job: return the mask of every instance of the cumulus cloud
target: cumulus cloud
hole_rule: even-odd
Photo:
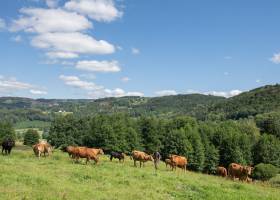
[[[76,13],[70,12],[65,11],[61,9],[54,9],[32,8],[23,8],[19,10],[22,15],[18,19],[13,21],[10,27],[10,31],[21,31],[37,33],[56,32],[73,32],[82,31],[87,29],[92,28],[91,22],[85,17]]]
[[[270,61],[271,61],[276,64],[280,64],[280,53],[276,53],[276,55],[275,53],[271,59],[270,57]]]
[[[163,91],[159,91],[155,92],[156,96],[164,96],[177,95],[177,92],[174,90],[161,90]]]
[[[131,51],[132,54],[137,55],[135,54],[140,54],[140,50],[136,48],[132,48]]]
[[[0,30],[3,29],[7,28],[6,27],[6,24],[4,20],[5,19],[0,18]]]
[[[121,69],[118,62],[116,61],[100,61],[93,60],[89,61],[81,61],[77,62],[76,68],[80,70],[90,71],[97,72],[119,72]]]
[[[214,91],[204,92],[203,94],[207,95],[220,96],[228,98],[231,97],[238,95],[242,93],[242,91],[238,90],[232,90],[227,92],[225,91]]]
[[[95,99],[109,97],[116,97],[133,96],[144,96],[144,94],[140,92],[125,92],[123,89],[117,88],[112,90],[108,89],[98,90],[92,91],[88,93],[89,97]]]
[[[29,92],[32,94],[37,95],[45,95],[48,93],[46,91],[38,90],[31,89]]]
[[[121,78],[121,81],[125,83],[131,80],[129,77],[125,77]]]
[[[99,90],[103,88],[102,86],[99,86],[92,82],[84,81],[80,80],[79,77],[75,76],[70,76],[60,75],[60,77],[59,78],[64,81],[65,84],[71,86],[82,89],[87,90]]]
[[[39,94],[38,91],[41,91],[37,89],[38,87],[34,85],[24,82],[19,81],[15,78],[9,78],[2,76],[0,76],[0,94],[5,94],[5,95],[14,93],[15,92],[20,91],[24,91],[28,90],[32,93],[37,91],[37,94]],[[43,94],[42,92],[41,94]]]
[[[51,50],[51,51],[66,52],[78,53],[91,54],[108,54],[112,53],[116,50],[115,49],[113,45],[103,40],[99,40],[99,41],[96,40],[92,37],[88,35],[77,32],[72,32],[74,33],[46,33],[36,36],[32,39],[31,43],[34,47]]]
[[[125,92],[123,89],[119,88],[112,89],[108,89],[102,86],[96,85],[96,84],[92,82],[86,81],[81,80],[79,77],[75,76],[68,76],[62,75],[61,74],[60,79],[63,80],[65,84],[70,86],[88,91],[88,93],[87,93],[89,97],[95,99],[109,97],[113,97],[132,96],[144,96],[144,94],[140,92]]]
[[[109,22],[121,17],[124,14],[115,7],[113,0],[69,0],[71,1],[65,3],[65,8],[71,11],[74,11],[84,15],[86,15],[90,18],[98,21],[102,21]]]
[[[46,54],[49,58],[53,59],[57,58],[68,59],[77,58],[79,55],[75,53],[69,52],[47,52]]]
[[[46,3],[48,7],[53,8],[58,6],[59,0],[46,0]]]

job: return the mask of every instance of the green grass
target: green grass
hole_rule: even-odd
[[[133,167],[133,162],[127,158],[124,164],[116,162],[112,162],[104,155],[98,165],[79,163],[73,163],[65,153],[57,151],[50,157],[38,159],[34,157],[33,153],[30,148],[21,147],[17,147],[10,156],[0,156],[0,200],[11,199],[48,199],[53,200],[58,199],[93,200],[106,199],[110,200],[119,199],[131,199],[135,200],[142,199],[164,199],[162,200],[174,199],[238,199],[242,200],[249,199],[255,200],[260,199],[279,199],[280,195],[280,190],[276,188],[271,187],[267,184],[250,184],[235,182],[218,177],[191,172],[183,173],[179,170],[174,172],[165,169],[165,165],[161,164],[160,169],[156,174],[151,162],[141,169]]]

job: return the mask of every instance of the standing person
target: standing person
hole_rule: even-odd
[[[155,152],[153,155],[155,169],[157,170],[158,169],[158,165],[161,159],[161,156],[159,152]]]

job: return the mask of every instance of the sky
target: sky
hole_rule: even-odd
[[[216,0],[209,1],[201,0],[0,0],[0,96],[16,96],[34,98],[72,98],[76,99],[130,96],[158,96],[193,93],[209,94],[228,97],[268,84],[275,84],[280,82],[280,28],[279,24],[280,14],[280,0],[259,1],[251,0],[236,0],[232,1]]]

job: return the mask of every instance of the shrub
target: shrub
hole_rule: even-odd
[[[279,187],[280,189],[280,175],[278,175],[274,177],[269,180],[269,182],[272,186],[277,187]]]
[[[33,129],[28,129],[26,133],[24,135],[24,145],[28,145],[31,146],[37,143],[38,142],[40,137],[38,131],[37,131]]]
[[[265,164],[261,163],[257,165],[256,165],[253,171],[253,178],[259,180],[266,181],[277,175],[277,174],[279,170],[278,168],[270,164]]]

